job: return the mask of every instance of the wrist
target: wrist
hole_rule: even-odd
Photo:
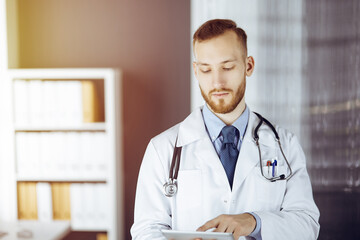
[[[261,220],[259,216],[254,212],[247,212],[255,218],[255,228],[253,230],[248,236],[256,239],[261,239]]]

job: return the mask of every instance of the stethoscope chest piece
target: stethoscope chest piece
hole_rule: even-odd
[[[177,181],[174,179],[175,180],[169,179],[168,182],[167,182],[163,185],[165,194],[165,196],[169,197],[173,197],[177,192]]]

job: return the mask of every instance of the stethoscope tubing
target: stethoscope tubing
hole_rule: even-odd
[[[180,164],[181,153],[182,147],[178,147],[176,146],[177,142],[177,140],[176,138],[174,149],[172,162],[170,167],[169,176],[170,179],[177,179],[179,170]]]

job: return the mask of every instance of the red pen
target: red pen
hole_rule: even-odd
[[[272,165],[271,161],[267,161],[266,165],[268,168],[268,177],[269,175],[269,171],[271,165],[272,167]]]

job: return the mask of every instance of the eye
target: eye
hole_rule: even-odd
[[[233,68],[234,70],[234,66],[230,67],[224,67],[223,70],[228,71],[232,70]]]
[[[201,69],[199,70],[203,73],[208,73],[212,70],[208,69]]]

